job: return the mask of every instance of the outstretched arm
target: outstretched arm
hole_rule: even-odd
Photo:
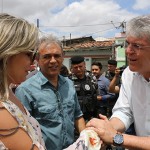
[[[83,117],[80,117],[76,119],[75,122],[75,127],[79,133],[83,130],[84,130],[86,126],[85,125],[85,121]]]
[[[107,144],[113,144],[113,139],[116,133],[124,130],[125,128],[125,127],[122,121],[117,118],[113,118],[110,120],[108,120],[106,116],[100,115],[100,118],[102,119],[97,119],[95,118],[88,122],[86,126],[89,127],[93,127],[93,130],[97,132],[102,141]],[[122,133],[124,141],[122,145],[122,146],[129,149],[140,150],[149,150],[150,148],[150,137],[141,137],[137,136],[129,135]]]

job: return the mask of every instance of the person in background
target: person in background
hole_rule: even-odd
[[[119,94],[121,83],[121,77],[123,72],[127,66],[123,65],[122,67],[116,68],[114,77],[113,78],[110,83],[109,88],[109,92],[110,92],[114,93]],[[118,82],[119,80],[119,84]]]
[[[119,80],[120,76],[120,69],[118,68],[116,68],[114,77],[113,78],[110,83],[109,88],[108,87],[109,92],[118,94],[119,93],[121,84],[119,85],[117,85],[117,81]]]
[[[97,79],[98,83],[99,95],[97,97],[98,100],[97,105],[97,115],[99,118],[99,114],[102,114],[108,117],[110,117],[112,113],[111,112],[112,108],[110,108],[109,103],[114,100],[115,96],[115,94],[110,93],[108,90],[110,82],[110,80],[103,75],[102,72],[102,64],[99,62],[95,62],[93,63],[92,64],[92,71],[93,75],[95,75]],[[112,150],[112,148],[109,144],[106,148],[106,150]]]
[[[98,114],[102,114],[108,116],[108,106],[109,108],[108,101],[109,101],[113,100],[115,97],[115,95],[111,93],[108,92],[108,89],[110,82],[102,73],[102,64],[99,62],[93,62],[92,64],[91,71],[92,69],[92,73],[97,79],[98,85],[99,95],[97,97],[98,101],[97,104]]]
[[[31,77],[37,73],[40,69],[36,60],[34,60],[34,62],[33,63],[30,67],[30,70],[27,76],[26,75],[26,79],[30,78]],[[34,59],[35,59],[36,56],[36,55],[35,53]]]
[[[81,106],[81,109],[84,115],[83,116],[86,121],[90,120],[91,118],[96,117],[97,110],[94,108],[96,108],[97,98],[97,84],[96,77],[92,75],[92,73],[91,72],[86,70],[86,65],[83,56],[73,56],[71,59],[71,69],[72,73],[69,77],[74,83],[74,85],[76,89],[77,94],[80,106]]]
[[[108,63],[107,67],[108,69],[105,73],[105,77],[109,79],[111,81],[115,75],[115,71],[117,67],[117,61],[112,59],[111,59],[107,61],[109,62]]]
[[[64,65],[62,65],[60,71],[60,75],[65,76],[63,77],[68,77],[69,75],[69,73],[68,68]]]
[[[126,32],[126,53],[128,60],[128,65],[130,66],[125,69],[122,75],[122,85],[121,85],[119,97],[113,109],[113,114],[110,121],[104,116],[100,115],[100,119],[94,119],[90,121],[87,125],[89,127],[94,127],[93,129],[98,133],[101,139],[104,143],[108,144],[118,145],[128,149],[141,150],[150,150],[150,121],[149,123],[150,117],[150,76],[150,15],[142,15],[144,16],[139,16],[132,19],[128,22]],[[125,134],[124,132],[134,121],[136,136]]]
[[[85,128],[85,124],[76,93],[73,83],[71,80],[60,75],[60,70],[63,62],[64,56],[63,50],[62,48],[62,44],[57,38],[52,35],[41,38],[39,43],[36,60],[37,60],[39,65],[40,69],[36,74],[18,86],[16,90],[16,95],[27,108],[33,117],[35,117],[38,121],[40,123],[43,135],[47,150],[61,150],[71,145],[74,141],[74,126],[79,133]]]
[[[108,61],[108,70],[104,73],[106,78],[108,78],[110,82],[112,81],[115,75],[115,72],[117,68],[117,61],[112,59],[111,59],[109,60]],[[112,109],[114,106],[118,98],[119,94],[120,93],[115,93],[115,97],[112,99],[114,100],[108,101],[109,109],[109,116],[113,115],[112,114]],[[116,83],[116,87],[120,87],[121,83],[121,76],[120,74],[117,78]]]
[[[10,87],[13,85],[19,84],[25,80],[29,70],[30,70],[30,65],[33,60],[33,54],[35,53],[34,49],[35,49],[38,38],[38,29],[34,25],[27,22],[26,20],[9,15],[10,14],[1,13],[0,16],[0,149],[3,150],[9,149],[10,150],[44,150],[45,148],[44,142],[42,138],[42,135],[40,130],[40,126],[36,120],[32,117],[24,106],[20,102],[15,96]]]

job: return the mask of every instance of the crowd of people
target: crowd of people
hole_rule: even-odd
[[[114,148],[119,149],[149,150],[150,133],[149,113],[150,103],[150,50],[150,15],[145,15],[134,18],[128,22],[126,33],[126,55],[128,59],[128,67],[117,68],[117,60],[108,60],[108,70],[103,73],[101,62],[93,62],[91,66],[91,70],[87,70],[85,61],[83,56],[72,56],[70,61],[71,65],[70,71],[63,65],[64,55],[62,44],[55,36],[51,35],[39,38],[38,33],[38,28],[34,25],[21,18],[18,18],[8,14],[2,13],[0,16],[0,121],[0,149],[23,150],[64,150],[81,150],[90,149],[91,145],[93,150],[106,149],[112,149]],[[39,68],[28,74],[34,61]]]

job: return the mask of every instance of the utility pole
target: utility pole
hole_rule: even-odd
[[[65,35],[64,37],[63,35],[63,47],[67,46],[66,45]]]
[[[71,44],[71,32],[70,34],[70,46]]]
[[[122,33],[126,33],[126,22],[124,20],[120,25],[119,27],[123,28],[122,29]]]
[[[125,21],[121,22],[119,26],[115,26],[113,22],[114,21],[111,21],[112,25],[117,29],[120,29],[121,27],[121,33],[120,33],[122,38],[123,36],[125,39],[126,29],[126,22]],[[118,44],[114,43],[112,46],[112,58],[115,59],[117,59],[115,57],[116,53],[114,52],[116,52],[116,48],[120,46],[121,47],[123,47],[125,43],[125,41],[124,39],[122,43],[116,43]],[[125,64],[127,67],[127,57],[125,53]]]
[[[125,34],[126,34],[126,22],[124,20],[120,25],[120,26],[122,29],[122,33]],[[127,57],[125,53],[125,63],[126,67],[128,64]],[[124,40],[124,44],[125,46],[125,42]]]
[[[111,21],[112,25],[117,29],[121,29],[120,28],[122,29],[122,33],[125,33],[126,31],[126,22],[125,21],[121,22],[119,26],[114,26],[116,25],[112,22],[114,21]]]
[[[39,19],[37,19],[37,26],[39,29]]]
[[[117,47],[121,47],[121,49],[124,45],[124,43],[117,44],[115,42],[112,46],[112,59],[116,59],[115,53],[116,54],[115,50]]]
[[[3,14],[3,0],[1,0],[1,5],[2,3],[1,7],[1,11]]]

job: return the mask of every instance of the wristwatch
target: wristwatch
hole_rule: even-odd
[[[121,133],[117,132],[118,133],[114,136],[113,141],[113,145],[116,146],[121,146],[122,145],[124,141],[123,136]]]

